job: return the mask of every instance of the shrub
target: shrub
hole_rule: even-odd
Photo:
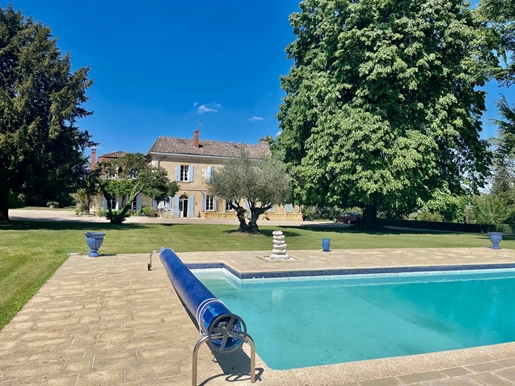
[[[97,212],[97,216],[101,217],[105,217],[107,215],[108,211],[103,209],[101,209]]]
[[[422,211],[416,215],[416,220],[418,221],[437,222],[443,222],[443,217],[442,215],[438,213],[434,213],[427,211]]]
[[[22,194],[18,195],[14,195],[13,193],[9,193],[8,196],[8,208],[13,208],[11,209],[17,208],[21,208],[25,206],[25,202],[24,197]]]
[[[123,216],[121,210],[113,210],[112,213],[106,212],[108,213],[104,216],[113,223],[120,224],[128,217],[130,217],[130,212],[126,212]]]
[[[153,208],[148,206],[143,206],[145,207],[142,207],[139,213],[139,215],[143,216],[152,217],[156,217],[156,213],[154,209]]]

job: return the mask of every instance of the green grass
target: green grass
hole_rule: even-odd
[[[67,254],[71,252],[88,253],[84,232],[91,231],[102,231],[107,233],[100,252],[104,254],[139,253],[148,253],[163,246],[172,248],[178,252],[202,251],[243,250],[272,250],[272,231],[280,229],[285,233],[288,250],[309,249],[321,249],[321,238],[330,237],[332,249],[429,247],[434,248],[465,247],[485,247],[491,245],[486,234],[461,234],[389,231],[390,230],[365,232],[351,228],[328,228],[326,224],[316,224],[311,227],[278,227],[262,226],[258,235],[247,235],[236,232],[237,225],[181,224],[126,224],[113,226],[108,223],[13,221],[8,223],[0,223],[0,328],[7,324],[67,258]],[[501,245],[504,248],[515,249],[515,236],[505,236]]]

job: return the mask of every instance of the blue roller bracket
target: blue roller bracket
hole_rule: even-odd
[[[177,293],[192,315],[194,315],[198,325],[201,338],[195,346],[193,353],[193,375],[192,384],[196,385],[197,352],[201,344],[206,340],[213,353],[228,353],[236,351],[247,341],[251,346],[251,382],[255,383],[255,349],[253,340],[247,333],[246,325],[240,317],[234,314],[208,289],[198,279],[180,259],[172,249],[162,248],[159,255],[169,278]],[[152,268],[152,255],[155,251],[150,254],[149,272]]]

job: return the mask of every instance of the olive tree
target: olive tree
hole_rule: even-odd
[[[283,163],[276,158],[270,157],[263,160],[250,158],[248,153],[243,149],[240,157],[228,160],[220,169],[214,169],[208,182],[209,193],[226,199],[231,209],[235,210],[239,223],[239,231],[253,233],[258,231],[257,222],[260,216],[275,205],[288,203],[291,195],[291,180]],[[247,212],[246,206],[249,212],[248,221],[245,216]]]

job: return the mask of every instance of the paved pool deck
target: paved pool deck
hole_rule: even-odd
[[[0,385],[191,385],[192,350],[199,337],[194,324],[175,293],[157,256],[153,260],[153,271],[148,271],[149,254],[125,254],[92,258],[72,254],[51,278],[0,333]],[[269,369],[258,355],[257,362],[257,385],[387,386],[392,385],[515,385],[515,342],[503,344],[428,354],[347,363],[282,371]],[[357,268],[515,263],[515,250],[486,248],[423,249],[334,250],[330,252],[314,251],[290,251],[297,261],[274,262],[261,259],[264,251],[179,253],[180,258],[187,263],[222,262],[241,272],[315,270]],[[204,344],[199,351],[198,383],[204,385],[250,385],[248,344],[236,354],[215,357]]]

